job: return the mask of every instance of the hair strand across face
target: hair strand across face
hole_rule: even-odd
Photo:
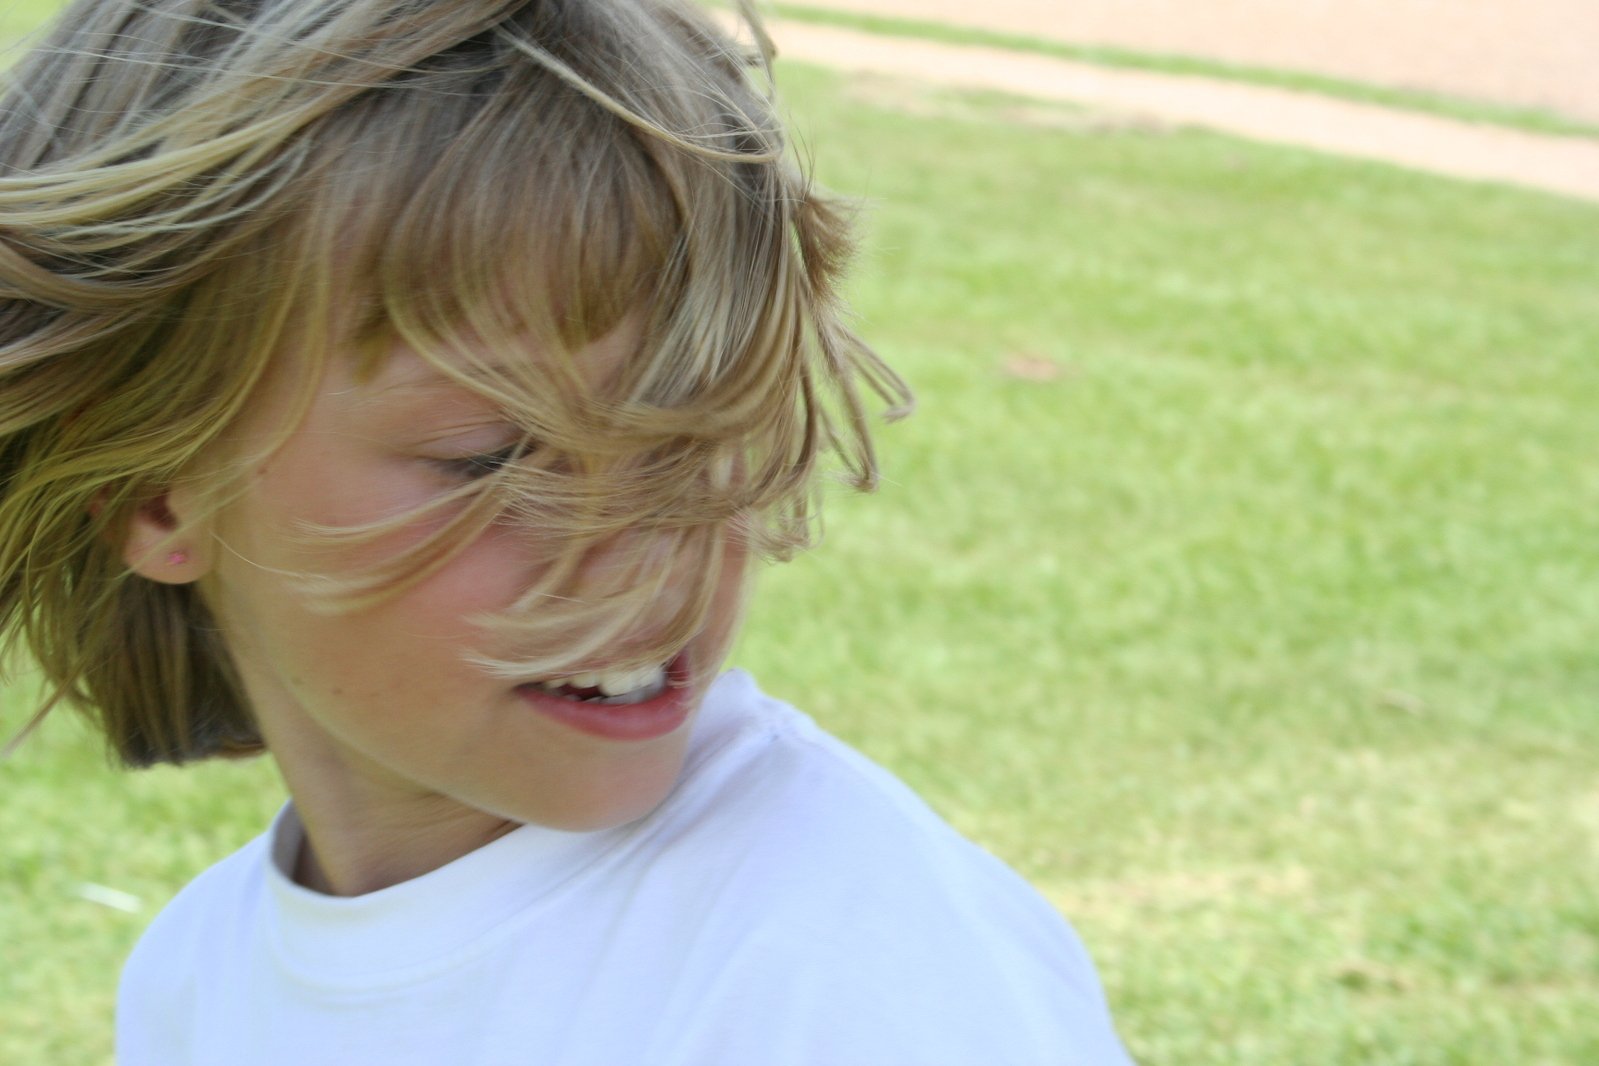
[[[136,0],[79,0],[8,74],[0,104],[0,633],[38,663],[53,693],[94,713],[123,761],[137,765],[259,750],[261,741],[201,593],[131,575],[115,549],[134,507],[176,483],[201,485],[219,507],[260,457],[228,448],[229,431],[268,388],[295,391],[302,410],[330,358],[356,358],[370,372],[399,344],[488,400],[529,444],[513,460],[432,508],[450,514],[435,533],[371,568],[301,575],[331,609],[355,609],[421,581],[492,523],[526,525],[552,548],[548,575],[487,628],[498,636],[483,663],[510,676],[563,665],[504,653],[549,632],[568,632],[565,660],[589,659],[652,594],[666,566],[706,575],[639,658],[679,645],[703,622],[731,527],[755,552],[784,559],[812,538],[818,477],[830,451],[860,489],[877,483],[866,395],[901,413],[911,404],[905,384],[849,329],[836,293],[852,247],[845,217],[793,161],[769,91],[771,42],[743,2],[753,49],[734,42],[697,6],[677,0]],[[573,561],[626,530],[656,531],[613,589],[572,595]],[[369,543],[422,516],[410,514],[368,528],[306,529],[331,547]],[[597,341],[621,336],[629,350],[617,373],[597,376],[585,362]]]

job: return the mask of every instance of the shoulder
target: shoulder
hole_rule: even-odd
[[[119,1061],[141,1064],[180,1060],[158,1049],[171,1049],[180,1036],[163,1030],[177,1020],[189,1017],[206,987],[222,977],[216,970],[230,958],[242,957],[237,944],[252,924],[253,904],[263,891],[267,844],[263,836],[203,872],[166,905],[142,935],[123,968],[118,989],[116,1026]]]
[[[732,674],[718,685],[717,721],[670,819],[688,827],[670,862],[676,875],[697,883],[699,903],[736,928],[725,976],[746,998],[770,997],[765,1038],[789,1028],[812,1061],[843,1063],[1124,1063],[1091,961],[1068,923],[1012,870],[955,831],[892,774],[818,728],[808,717],[760,693],[746,675]],[[736,1046],[737,1033],[722,1033],[717,1039]]]
[[[258,899],[265,886],[263,875],[267,849],[266,838],[258,838],[201,873],[165,906],[142,935],[123,969],[123,992],[137,991],[141,983],[157,980],[166,984],[192,975],[196,958],[222,949],[228,939],[247,919],[252,900]]]
[[[1002,902],[1006,917],[1032,916],[1064,929],[1058,915],[1028,884],[995,857],[965,838],[893,774],[817,726],[808,716],[760,692],[746,673],[734,671],[715,690],[723,700],[718,719],[690,762],[684,787],[664,815],[683,830],[694,847],[736,851],[742,864],[777,869],[806,884],[807,892],[783,893],[783,902],[796,907],[817,906],[833,918],[879,904],[914,917],[920,907],[989,909]],[[727,713],[727,701],[739,705],[736,714]]]
[[[803,872],[815,888],[835,878],[855,881],[872,869],[887,873],[906,869],[907,862],[925,874],[931,867],[942,867],[947,875],[972,875],[986,864],[985,858],[892,774],[820,729],[807,715],[759,691],[748,674],[734,670],[719,680],[707,701],[707,722],[695,740],[681,786],[659,815],[683,834],[681,842],[693,850],[736,851],[742,864],[758,863]]]

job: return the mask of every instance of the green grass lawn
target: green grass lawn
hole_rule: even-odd
[[[876,498],[835,496],[822,549],[768,575],[736,661],[907,779],[950,819],[1019,868],[1072,918],[1096,955],[1125,1040],[1144,1066],[1581,1064],[1599,1055],[1599,550],[1599,208],[1528,192],[1468,184],[1201,134],[1101,126],[1079,113],[881,85],[792,66],[782,77],[826,182],[867,199],[868,248],[853,289],[863,328],[919,388],[921,411],[883,436],[888,482]],[[145,922],[186,879],[260,830],[282,796],[264,764],[115,775],[75,721],[60,715],[0,771],[0,1061],[18,1066],[107,1063],[116,968]],[[111,886],[141,900],[137,914],[84,899],[83,884]],[[13,694],[4,724],[21,724],[24,694]]]
[[[0,0],[0,48],[8,46],[19,37],[32,31],[46,20],[56,11],[65,6],[66,0]],[[4,59],[4,53],[0,51],[0,60]]]

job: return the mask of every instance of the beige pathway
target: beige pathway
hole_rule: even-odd
[[[770,26],[781,56],[858,72],[923,80],[964,89],[989,90],[1094,106],[1108,111],[1209,128],[1250,138],[1387,162],[1463,178],[1510,183],[1599,202],[1599,139],[1542,135],[1334,99],[1317,95],[1212,79],[1110,68],[984,47],[932,43],[779,20]]]
[[[1145,52],[1196,56],[1248,65],[1318,73],[1375,85],[1422,90],[1546,109],[1599,123],[1599,0],[980,0],[794,0],[807,6],[934,21],[1072,43],[1118,46]]]

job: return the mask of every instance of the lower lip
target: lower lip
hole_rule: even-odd
[[[614,705],[576,701],[553,695],[534,685],[518,686],[515,691],[527,706],[580,732],[605,739],[624,741],[652,739],[670,734],[683,726],[693,712],[693,704],[687,655],[680,655],[667,666],[667,685],[660,695],[638,703]]]

